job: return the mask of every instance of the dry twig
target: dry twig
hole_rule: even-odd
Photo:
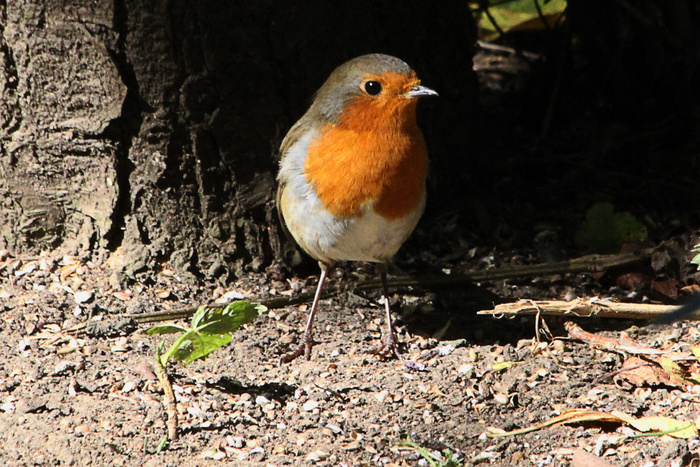
[[[521,315],[548,315],[574,317],[589,317],[593,316],[609,318],[636,319],[644,319],[651,320],[661,318],[679,307],[671,305],[663,305],[628,303],[624,303],[604,301],[593,298],[594,299],[577,299],[570,301],[561,301],[557,300],[545,301],[520,300],[516,302],[500,304],[491,310],[482,310],[477,314],[504,315],[510,316]]]

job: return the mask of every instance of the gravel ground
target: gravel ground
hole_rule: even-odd
[[[591,349],[587,344],[565,339],[535,342],[533,318],[496,319],[474,315],[476,310],[492,307],[496,295],[501,299],[559,297],[589,289],[595,280],[585,276],[555,277],[538,281],[507,281],[445,289],[394,289],[391,299],[397,320],[403,360],[381,361],[365,352],[381,338],[384,314],[376,293],[348,292],[323,301],[316,327],[317,344],[311,362],[300,359],[280,367],[278,358],[298,340],[308,309],[307,304],[269,310],[234,334],[233,343],[190,365],[175,364],[169,368],[178,403],[181,439],[158,451],[167,430],[161,390],[151,365],[158,342],[171,336],[147,336],[143,331],[147,326],[117,320],[118,315],[178,309],[220,298],[289,296],[314,289],[316,278],[287,277],[273,266],[264,274],[252,274],[229,286],[192,285],[167,268],[140,281],[120,279],[118,251],[101,265],[69,256],[13,257],[4,251],[0,255],[0,347],[5,357],[0,364],[0,463],[7,465],[243,465],[412,466],[429,464],[406,439],[425,449],[439,463],[446,448],[466,465],[570,465],[575,451],[581,447],[618,466],[686,465],[700,450],[697,439],[655,437],[627,438],[639,432],[619,423],[595,422],[550,427],[520,435],[494,439],[485,437],[490,428],[509,430],[529,427],[576,408],[604,412],[618,410],[635,418],[656,415],[699,424],[698,385],[649,386],[624,385],[612,376],[625,360],[624,354]],[[624,329],[638,342],[658,349],[681,343],[698,345],[700,334],[694,324],[636,327],[631,321],[581,320],[577,323],[591,332],[614,338]],[[467,262],[454,262],[454,271],[477,266],[493,256],[474,250],[464,253]],[[332,276],[334,281],[350,283],[369,274],[349,264]],[[562,322],[552,318],[548,323],[555,336],[566,337]],[[92,323],[88,330],[73,330],[82,322]],[[517,261],[517,254],[508,254],[508,262]]]

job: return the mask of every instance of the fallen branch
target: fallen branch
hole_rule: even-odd
[[[650,248],[636,253],[629,253],[614,255],[589,255],[559,262],[498,268],[474,271],[458,274],[392,278],[388,283],[389,287],[421,286],[426,287],[463,285],[475,282],[526,278],[552,275],[602,272],[610,268],[623,266],[635,263],[651,256],[654,250]],[[381,282],[377,280],[360,282],[354,288],[359,289],[381,288]]]
[[[498,268],[474,271],[461,274],[439,275],[408,277],[393,277],[388,280],[388,287],[441,287],[460,286],[477,282],[535,277],[551,275],[602,272],[610,268],[628,265],[650,257],[654,250],[646,249],[636,253],[630,253],[615,255],[589,255],[561,262]],[[160,312],[120,315],[119,318],[132,319],[140,324],[190,318],[197,310],[199,306]],[[311,302],[315,293],[311,291],[292,297],[283,296],[264,299],[252,298],[250,299],[270,309],[278,309],[302,303]],[[350,283],[341,287],[330,284],[325,287],[321,298],[326,299],[346,290],[363,290],[381,288],[381,281],[371,280],[354,284]],[[70,332],[81,332],[85,330],[85,322],[66,330]],[[228,304],[215,303],[206,306],[221,308]]]
[[[671,352],[674,350],[660,350],[636,343],[629,338],[626,333],[621,333],[617,339],[591,333],[584,330],[579,326],[571,321],[567,321],[564,326],[571,338],[583,341],[593,348],[616,352],[623,352],[635,355],[663,355]]]
[[[493,310],[481,310],[477,314],[486,315],[506,316],[527,315],[542,315],[574,317],[597,317],[631,319],[642,319],[651,320],[660,318],[677,309],[677,306],[669,305],[662,305],[612,302],[599,300],[595,299],[575,299],[571,301],[545,301],[519,300],[515,302],[496,305]],[[700,317],[687,317],[691,319],[700,319]]]

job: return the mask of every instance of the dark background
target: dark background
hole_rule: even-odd
[[[566,21],[549,30],[509,34],[498,42],[512,49],[516,58],[523,49],[539,55],[520,72],[505,75],[505,85],[494,85],[495,73],[480,73],[482,90],[471,64],[478,31],[466,1],[442,1],[429,6],[419,1],[385,2],[264,1],[246,2],[118,0],[109,4],[75,0],[63,2],[0,1],[0,85],[2,112],[0,132],[0,246],[20,255],[55,249],[99,260],[118,250],[125,255],[124,279],[158,269],[164,263],[195,278],[229,281],[248,270],[259,271],[281,259],[296,264],[279,231],[274,203],[277,148],[288,128],[305,112],[313,94],[337,65],[363,53],[384,52],[405,59],[441,97],[421,102],[418,116],[432,154],[428,209],[416,237],[407,243],[406,256],[451,236],[474,245],[531,246],[538,231],[554,230],[564,248],[575,248],[573,237],[588,207],[602,200],[645,221],[653,239],[666,238],[675,229],[697,226],[698,162],[698,6],[692,1],[570,2]]]

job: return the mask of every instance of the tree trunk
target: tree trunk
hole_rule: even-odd
[[[101,259],[118,250],[124,254],[126,275],[152,271],[164,263],[181,272],[188,271],[200,277],[231,278],[247,268],[260,269],[283,254],[274,205],[277,148],[286,131],[305,110],[312,95],[336,65],[362,53],[379,52],[397,55],[416,69],[425,84],[439,91],[441,98],[419,111],[432,154],[437,193],[452,190],[470,177],[463,161],[477,137],[468,131],[477,119],[476,82],[471,70],[472,21],[466,2],[447,1],[428,8],[424,2],[349,2],[256,0],[251,2],[116,0],[112,3],[83,0],[0,0],[0,246],[16,254],[32,254],[51,249]]]

